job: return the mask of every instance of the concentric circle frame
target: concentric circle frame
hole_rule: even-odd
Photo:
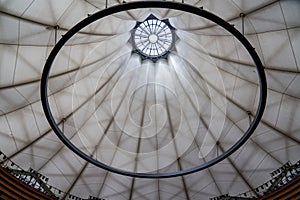
[[[46,117],[52,129],[64,144],[75,153],[82,158],[96,166],[115,173],[128,176],[142,178],[168,178],[190,174],[207,168],[223,160],[232,154],[246,142],[255,130],[261,119],[266,105],[267,91],[267,84],[264,69],[259,57],[255,50],[245,37],[236,29],[230,24],[219,17],[205,10],[186,4],[164,1],[142,1],[138,2],[131,2],[113,6],[95,13],[96,14],[91,15],[80,22],[70,29],[57,43],[49,55],[44,67],[41,80],[40,92],[43,109]],[[209,161],[189,169],[179,171],[163,173],[140,173],[127,171],[109,166],[97,160],[86,154],[76,147],[65,135],[60,129],[56,123],[52,114],[48,100],[48,94],[47,90],[48,86],[49,73],[54,60],[60,50],[70,38],[83,28],[96,21],[104,17],[124,11],[136,9],[141,9],[143,8],[160,8],[177,10],[197,15],[207,19],[217,24],[225,29],[237,38],[247,50],[256,66],[260,84],[260,93],[259,104],[255,115],[249,127],[240,139],[227,150],[220,155]]]

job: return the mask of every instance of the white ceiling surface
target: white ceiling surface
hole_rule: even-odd
[[[143,172],[152,171],[167,172],[190,168],[209,160],[227,149],[240,138],[249,125],[248,110],[255,114],[259,95],[257,74],[250,58],[239,42],[225,31],[210,22],[186,13],[165,10],[143,9],[110,16],[93,24],[74,36],[61,51],[54,63],[49,84],[49,100],[54,117],[69,139],[83,151],[106,164],[131,171]],[[230,157],[218,164],[195,174],[169,179],[135,179],[111,173],[88,164],[63,145],[50,128],[44,116],[39,95],[39,82],[45,61],[55,42],[54,26],[59,25],[57,39],[80,20],[105,7],[104,1],[86,0],[45,1],[41,0],[0,0],[0,135],[1,151],[7,154],[12,160],[25,169],[32,167],[49,178],[49,183],[64,191],[83,197],[90,195],[113,199],[205,199],[227,193],[235,195],[245,192],[269,180],[269,173],[288,161],[294,162],[299,160],[300,122],[300,73],[300,2],[296,0],[274,1],[245,1],[241,0],[209,1],[186,0],[185,3],[203,7],[233,24],[241,32],[242,22],[241,13],[245,13],[245,36],[255,48],[264,65],[268,83],[268,93],[267,106],[261,123],[249,141]],[[167,18],[176,29],[177,41],[173,52],[169,55],[168,60],[155,63],[143,61],[135,54],[131,54],[130,32],[137,20],[142,21],[152,13],[160,19]],[[204,138],[208,126],[211,135],[218,138],[220,146],[213,146],[216,142],[212,137]],[[143,154],[163,147],[167,148],[158,153],[152,153],[148,159]],[[109,6],[121,3],[116,0],[109,0]],[[171,144],[174,131],[178,140]],[[137,127],[143,125],[143,129]]]

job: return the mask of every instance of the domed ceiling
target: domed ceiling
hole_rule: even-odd
[[[98,161],[108,166],[134,173],[170,173],[190,169],[212,160],[233,146],[245,133],[257,113],[261,93],[258,72],[248,52],[232,34],[209,20],[183,11],[157,8],[148,8],[120,12],[103,18],[82,29],[65,44],[56,57],[49,75],[48,88],[48,101],[54,120],[67,138],[83,152]],[[196,173],[172,178],[151,179],[135,178],[116,174],[97,167],[78,156],[63,144],[52,130],[43,112],[40,95],[40,80],[46,60],[53,47],[75,24],[96,12],[124,2],[115,0],[102,1],[94,0],[22,0],[0,0],[0,149],[14,162],[24,169],[32,168],[49,178],[48,183],[67,193],[85,198],[89,195],[107,199],[207,199],[224,194],[237,195],[250,191],[270,179],[270,173],[287,162],[295,163],[299,160],[300,122],[300,77],[299,73],[300,51],[300,2],[296,0],[270,1],[254,0],[250,1],[236,0],[217,1],[207,0],[184,0],[185,4],[194,5],[215,14],[231,24],[245,36],[255,49],[264,66],[268,84],[266,109],[259,125],[248,141],[232,155],[215,165]]]

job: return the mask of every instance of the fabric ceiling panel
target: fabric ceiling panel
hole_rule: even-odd
[[[114,199],[128,199],[130,195],[130,191],[132,184],[132,178],[127,177],[114,174],[113,174],[106,172],[107,174],[106,173],[105,183],[102,183],[100,188],[99,189],[98,193],[101,194],[98,196],[102,196]]]
[[[293,82],[297,75],[295,73],[291,73],[276,71],[266,70],[266,72],[267,80],[269,84],[269,88],[277,92],[284,93],[288,90],[287,89],[292,82]]]
[[[233,94],[233,100],[238,101],[241,106],[247,110],[253,111],[257,109],[255,107],[253,108],[254,103],[255,99],[256,90],[258,90],[257,86],[254,85],[240,79],[237,79],[236,84],[235,90]],[[246,91],[249,96],[243,95],[243,91],[244,93]]]
[[[284,149],[280,149],[271,153],[275,156],[276,156],[281,159],[286,159],[290,161],[291,160],[297,160],[298,158],[298,154],[297,154],[299,151],[299,142],[298,144],[288,147],[290,148]]]
[[[260,33],[285,29],[285,24],[283,16],[281,10],[280,3],[278,2],[264,8],[256,12],[249,15],[247,15],[247,19],[249,19],[253,26],[256,32],[256,33]]]
[[[8,149],[7,154],[11,154],[18,150],[15,142],[13,138],[12,131],[7,120],[6,116],[0,116],[0,121],[1,129],[0,133],[1,139],[1,149]]]
[[[10,16],[8,16],[2,13],[0,13],[0,21],[1,35],[0,42],[6,44],[18,44],[18,36],[19,24],[19,20]]]
[[[27,82],[25,81],[35,80],[40,78],[42,72],[41,67],[43,66],[46,59],[46,55],[45,51],[46,51],[45,47],[39,47],[23,46],[19,46],[18,51],[18,58],[16,62],[16,67],[14,77],[14,83]]]
[[[5,11],[11,13],[12,13],[18,16],[21,16],[24,12],[34,1],[35,0],[25,0],[20,2],[17,0],[1,0],[1,8],[0,6],[1,11]]]
[[[58,21],[55,21],[55,23],[53,25],[59,24],[58,25],[63,28],[69,29],[83,19],[89,16],[88,15],[88,14],[92,14],[97,11],[99,10],[85,1],[72,1],[61,15],[58,15],[59,17]],[[60,5],[60,3],[57,3],[57,5]],[[51,15],[47,15],[50,16],[51,18]]]
[[[47,27],[35,24],[22,20],[20,22],[20,37],[18,41],[14,41],[14,44],[25,45],[40,46],[44,45],[43,46],[54,43],[54,37],[51,37],[54,31]]]
[[[219,16],[220,16],[227,21],[227,20],[231,19],[236,16],[236,14],[240,12],[238,7],[237,7],[230,1],[226,1],[222,3],[218,3],[213,1],[206,0],[203,0],[202,5],[203,3],[204,9],[211,8],[209,9],[213,10],[213,13]],[[226,10],[226,12],[223,11]]]
[[[37,90],[39,90],[39,84],[37,83],[33,83],[35,84],[28,84],[21,86],[20,86],[16,88],[21,95],[28,101],[26,102],[33,103],[39,100],[40,97],[39,94],[36,93]]]
[[[252,59],[242,44],[225,30],[210,21],[192,14],[166,9],[138,9],[121,12],[104,18],[84,28],[66,43],[54,61],[48,83],[48,100],[54,119],[67,138],[82,151],[107,165],[132,172],[162,173],[188,169],[209,161],[230,148],[243,135],[256,112],[260,95],[258,74]],[[64,192],[83,198],[91,196],[108,199],[206,199],[225,194],[238,195],[253,189],[270,180],[270,173],[289,161],[293,164],[299,160],[300,125],[299,60],[300,49],[299,12],[300,3],[296,0],[254,0],[250,1],[238,0],[225,1],[185,0],[186,4],[195,5],[216,14],[227,21],[245,35],[260,57],[265,69],[268,83],[267,106],[261,121],[251,138],[238,150],[225,160],[205,170],[189,175],[166,179],[142,179],[118,175],[99,168],[78,157],[62,143],[52,130],[45,117],[39,94],[41,74],[47,58],[56,43],[77,23],[90,15],[106,7],[106,2],[93,0],[77,1],[32,1],[0,0],[0,139],[1,151],[24,169],[31,167],[50,179],[48,183],[61,190],[60,198],[69,198]],[[156,59],[145,58],[136,51],[133,30],[138,22],[142,22],[151,14],[160,19],[167,19],[174,28],[174,43],[169,54]],[[107,0],[108,7],[124,3],[120,0]]]
[[[198,176],[189,175],[185,177],[186,187],[190,189],[189,190],[190,197],[195,198],[192,196],[196,195],[195,196],[199,195],[199,193],[204,192],[209,192],[209,189],[212,189],[209,187],[212,183],[212,185],[215,185],[214,180],[215,182],[214,177],[211,173],[210,170],[205,170],[201,172],[199,172]],[[212,188],[216,190],[216,194],[220,193],[219,192],[217,188]],[[199,181],[200,179],[204,181]]]
[[[97,21],[86,28],[82,29],[83,32],[93,32],[91,33],[96,34],[99,36],[104,35],[102,36],[116,35],[128,32],[136,25],[136,21],[132,20],[128,20],[124,21],[124,20],[119,18],[119,16],[124,14],[125,16],[125,12],[122,12],[115,15],[108,16],[103,19]]]
[[[300,24],[299,20],[296,20],[300,18],[300,13],[298,12],[300,8],[299,2],[296,1],[298,0],[286,0],[284,1],[280,1],[280,6],[281,4],[282,11],[284,15],[284,18],[287,28],[298,27]]]
[[[55,0],[51,1],[33,1],[31,5],[28,7],[22,17],[47,24],[54,25],[52,26],[56,25],[60,18],[65,12],[65,11],[69,9],[70,5],[74,4],[74,1],[70,0],[64,1],[65,2],[61,2],[58,0]]]
[[[300,50],[300,34],[299,32],[300,28],[296,28],[294,29],[290,29],[288,30],[288,34],[290,38],[291,42],[291,46],[294,53],[294,55],[299,55],[300,51],[299,48]],[[298,71],[299,73],[299,68],[298,63],[300,63],[300,60],[299,56],[293,56],[295,57],[295,61],[297,65]]]
[[[17,50],[17,46],[13,45],[0,45],[0,62],[1,66],[0,71],[0,87],[10,86],[13,82],[14,73],[15,65]]]
[[[297,71],[297,67],[294,59],[293,54],[289,40],[288,36],[287,31],[283,30],[285,31],[279,31],[263,33],[258,35],[261,46],[263,52],[263,56],[265,63],[266,66],[268,67],[284,70],[293,71]],[[270,46],[272,46],[272,50],[271,51]]]
[[[90,196],[99,196],[99,188],[103,183],[103,182],[105,179],[106,173],[104,170],[97,168],[93,167],[92,165],[88,164],[84,170],[83,172],[83,176],[79,177],[79,178],[76,183],[76,185],[72,188],[71,192],[72,194],[77,196],[81,196],[81,194],[85,193],[86,189],[88,188]],[[97,176],[94,175],[97,174]]]
[[[257,0],[248,1],[240,0],[233,0],[234,4],[240,8],[243,12],[255,11],[277,2],[276,0],[263,0],[265,1]]]
[[[28,168],[31,167],[36,170],[40,170],[43,166],[46,162],[47,164],[48,159],[52,157],[55,152],[55,150],[61,148],[62,145],[61,145],[59,141],[56,140],[56,141],[46,138],[42,138],[33,145],[21,152],[23,153],[32,156],[32,158],[28,159],[26,159],[28,163]],[[39,163],[33,163],[31,162],[35,162],[35,157],[40,157],[38,158],[43,159],[43,162]],[[23,156],[18,156],[18,154],[15,158],[15,159],[20,161],[21,163],[22,157]],[[49,147],[45,148],[45,146],[51,144],[51,147],[55,147],[53,149]],[[49,135],[53,134],[53,132],[52,131]]]
[[[268,152],[273,152],[282,148],[283,147],[287,149],[292,146],[296,145],[296,143],[288,139],[282,139],[280,134],[279,133],[275,133],[270,130],[270,131],[267,132],[263,134],[257,136],[252,139],[257,142],[259,144],[264,144],[266,140],[265,137],[268,137],[268,144],[264,145],[263,148]],[[279,162],[278,161],[278,159],[273,159],[278,162],[278,164],[284,164]]]
[[[298,99],[293,98],[286,95],[284,95],[282,101],[279,113],[279,117],[276,126],[280,127],[280,129],[290,134],[290,135],[299,139],[299,135],[298,133],[300,126],[300,124],[298,123],[300,119],[299,108],[300,110],[300,100]]]
[[[204,27],[208,26],[212,24],[213,23],[205,19],[195,15],[186,13],[183,13],[177,17],[173,18],[170,18],[170,22],[172,26],[179,30],[183,30],[188,32],[190,30],[194,31],[195,30],[200,29]],[[187,22],[189,23],[186,23]]]
[[[249,173],[248,180],[249,182],[254,183],[252,184],[256,186],[260,185],[270,178],[270,172],[272,172],[272,169],[275,167],[279,168],[283,163],[278,162],[278,160],[274,159],[274,156],[269,154],[266,154],[264,158],[258,162],[255,162],[258,164],[256,169],[250,172],[251,171],[246,171]]]
[[[292,81],[290,85],[288,87],[286,91],[286,93],[293,97],[297,98],[298,100],[300,97],[300,91],[298,90],[297,89],[297,88],[300,84],[300,75],[297,75]]]
[[[15,142],[17,146],[17,148],[21,148],[27,144],[31,141],[38,137],[40,133],[39,133],[36,122],[36,119],[34,115],[30,106],[28,106],[20,110],[11,113],[7,115],[7,119],[10,127],[11,127],[13,137]]]
[[[38,171],[39,170],[46,164],[47,164],[49,160],[55,152],[55,149],[59,149],[62,146],[58,140],[54,140],[44,137],[42,137],[42,138],[38,140],[31,145],[21,151],[22,153],[17,154],[14,158],[19,163],[26,169],[32,168]],[[46,148],[44,147],[48,145],[51,144],[51,146]],[[22,159],[25,155],[27,159]],[[51,132],[49,135],[53,134],[53,132]],[[56,147],[54,148],[50,148],[52,147]]]
[[[281,101],[283,96],[281,93],[275,92],[271,90],[268,90],[268,94],[267,99],[268,97],[267,108],[265,112],[264,111],[263,119],[267,120],[270,124],[275,125],[277,122],[279,111],[281,105]]]
[[[48,183],[51,185],[55,185],[55,187],[60,189],[61,190],[67,191],[67,190],[70,185],[70,183],[67,178],[67,174],[63,173],[63,171],[60,171],[60,170],[53,161],[49,161],[43,168],[38,171],[43,174],[47,174],[47,176],[49,179]],[[63,197],[62,195],[61,197]]]
[[[194,193],[196,194],[191,195],[191,198],[194,199],[206,199],[208,195],[209,196],[218,196],[220,193],[220,191],[218,187],[215,183],[211,182],[213,183],[207,183],[204,187],[200,188],[197,188],[198,192]],[[173,197],[175,197],[174,194]],[[167,197],[166,199],[168,199]],[[172,199],[171,197],[170,199]]]
[[[28,103],[24,97],[14,88],[9,88],[11,89],[2,89],[0,92],[1,105],[0,109],[2,114],[8,113],[28,105]]]
[[[225,163],[221,162],[220,165],[221,168],[217,168],[211,167],[211,172],[214,176],[216,183],[220,183],[218,185],[219,190],[220,188],[220,193],[222,194],[226,193],[229,189],[232,190],[232,194],[236,194],[234,195],[241,193],[242,191],[246,191],[250,189],[249,188],[247,185],[239,175],[237,175],[237,171],[234,169],[230,163]],[[231,187],[234,182],[240,183],[238,185],[234,185],[237,187],[231,188]]]
[[[79,158],[72,153],[69,149],[64,148],[64,149],[60,151],[60,153],[53,158],[53,161],[58,170],[61,171],[64,169],[68,169],[68,173],[66,174],[64,174],[64,176],[69,183],[71,183],[75,180],[77,176],[75,175],[79,173],[83,166],[83,164],[78,160]],[[68,184],[64,187],[70,187],[70,184]],[[56,174],[59,175],[59,173]]]
[[[132,196],[133,199],[141,199],[145,198],[145,197],[148,193],[150,198],[159,198],[157,194],[158,189],[157,180],[155,179],[135,179],[134,190]],[[151,194],[153,195],[150,196],[150,194]]]
[[[16,156],[13,158],[21,165],[22,165],[25,170],[29,170],[30,168],[35,169],[39,169],[39,168],[43,163],[47,162],[48,158],[43,158],[45,157],[38,156],[37,152],[34,150],[32,149],[36,149],[31,147],[26,151],[24,153],[20,153]],[[36,155],[33,155],[34,154]],[[27,159],[24,159],[25,158]]]
[[[187,199],[187,197],[183,187],[182,188],[183,181],[184,183],[183,177],[175,177],[177,178],[172,178],[168,180],[164,179],[160,180],[160,188],[158,188],[162,191],[164,191],[174,195],[175,198],[175,194],[177,194],[176,196],[181,198],[182,199]]]

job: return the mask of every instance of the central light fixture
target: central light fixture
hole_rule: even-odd
[[[143,59],[150,59],[155,61],[159,58],[166,58],[168,54],[172,48],[174,43],[174,37],[173,28],[167,20],[160,20],[151,14],[146,20],[142,22],[138,22],[133,31],[132,36],[134,51],[142,56]]]

